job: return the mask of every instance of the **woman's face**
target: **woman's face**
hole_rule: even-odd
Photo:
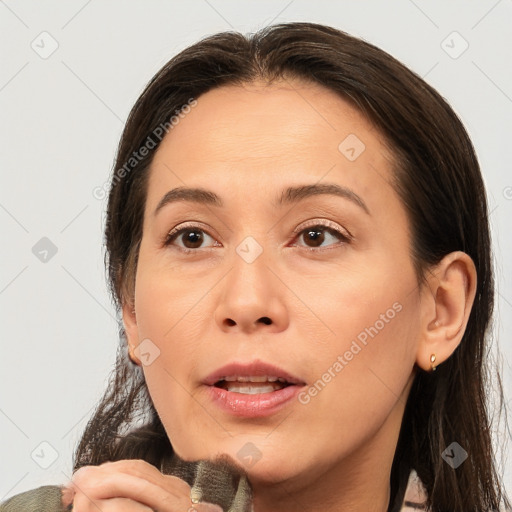
[[[254,485],[272,482],[306,482],[331,470],[338,474],[354,464],[374,464],[377,456],[387,465],[394,451],[406,399],[414,373],[420,318],[420,296],[409,249],[410,237],[405,209],[391,185],[392,159],[378,132],[350,105],[323,87],[294,80],[271,85],[222,86],[201,96],[163,140],[151,165],[135,289],[135,318],[127,305],[123,313],[130,343],[138,348],[150,394],[176,452],[185,459],[211,458],[224,452],[246,467]],[[268,363],[296,378],[296,385],[274,391],[280,384],[230,383],[229,392],[204,381],[227,363],[246,365],[255,362]],[[199,187],[218,197],[217,202],[205,201],[207,195],[171,201],[155,210],[169,190]],[[219,373],[276,377],[281,371],[255,367]],[[169,232],[187,228],[181,232],[165,241]],[[280,402],[270,407],[266,398]]]

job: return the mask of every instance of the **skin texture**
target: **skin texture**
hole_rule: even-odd
[[[416,371],[430,370],[430,354],[436,354],[436,366],[446,360],[460,343],[475,294],[475,269],[470,257],[460,252],[449,254],[427,276],[427,285],[419,287],[410,253],[410,235],[406,211],[391,185],[393,156],[374,127],[344,100],[318,85],[288,79],[270,86],[258,83],[217,88],[200,97],[197,104],[163,140],[151,165],[143,231],[136,277],[134,301],[125,301],[123,317],[133,359],[141,365],[136,348],[146,338],[160,353],[150,364],[142,366],[150,393],[175,451],[186,460],[210,458],[223,452],[238,461],[237,452],[249,442],[256,446],[262,457],[247,470],[253,487],[255,512],[342,510],[373,512],[387,510],[391,466],[406,400]],[[254,419],[235,417],[214,406],[202,380],[229,361],[246,362],[257,359],[279,366],[304,381],[308,391],[342,357],[362,332],[385,322],[358,352],[330,381],[306,403],[295,400],[272,416]],[[330,182],[350,189],[362,198],[370,213],[348,199],[331,195],[315,195],[293,205],[273,206],[285,187]],[[225,204],[223,208],[183,201],[165,206],[155,217],[154,210],[164,194],[175,187],[202,187],[220,195]],[[165,247],[166,234],[185,223],[202,230],[203,244],[195,249],[182,234]],[[364,143],[365,150],[352,162],[337,147],[351,133]],[[254,237],[263,252],[250,264],[235,251],[246,237]],[[311,240],[304,230],[325,223],[351,238],[349,242],[325,230],[323,242]],[[193,254],[179,251],[192,246]],[[258,321],[267,316],[272,323]]]
[[[174,476],[164,475],[153,466],[142,460],[124,460],[113,462],[109,462],[96,466],[85,466],[75,472],[70,483],[64,488],[62,501],[65,507],[72,502],[74,512],[100,511],[104,512],[151,512],[155,510],[159,512],[222,512],[220,507],[210,504],[192,504],[190,497],[190,486],[184,481]]]

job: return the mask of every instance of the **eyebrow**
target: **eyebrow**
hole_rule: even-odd
[[[324,183],[318,184],[304,185],[286,188],[281,194],[277,201],[273,203],[273,207],[280,207],[285,205],[297,203],[307,198],[318,195],[332,195],[348,199],[361,208],[370,216],[370,211],[362,198],[350,189],[334,183]],[[218,207],[223,207],[225,202],[215,193],[206,189],[197,187],[193,188],[179,187],[167,192],[162,198],[158,204],[153,214],[155,217],[164,206],[169,204],[181,201],[186,201]]]

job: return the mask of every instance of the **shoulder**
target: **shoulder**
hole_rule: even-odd
[[[70,509],[63,506],[62,499],[62,487],[54,485],[47,485],[18,494],[8,499],[0,504],[0,512],[65,512]]]

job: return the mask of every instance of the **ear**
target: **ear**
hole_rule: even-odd
[[[460,343],[464,334],[475,297],[477,277],[475,265],[469,255],[460,251],[456,251],[445,256],[430,272],[421,293],[421,327],[416,360],[416,364],[426,371],[430,371],[450,357]],[[431,357],[436,360],[432,362]]]
[[[141,361],[135,354],[135,350],[139,343],[138,340],[138,329],[135,311],[134,301],[127,301],[123,304],[122,311],[123,322],[126,334],[130,359],[137,365],[141,366]]]

